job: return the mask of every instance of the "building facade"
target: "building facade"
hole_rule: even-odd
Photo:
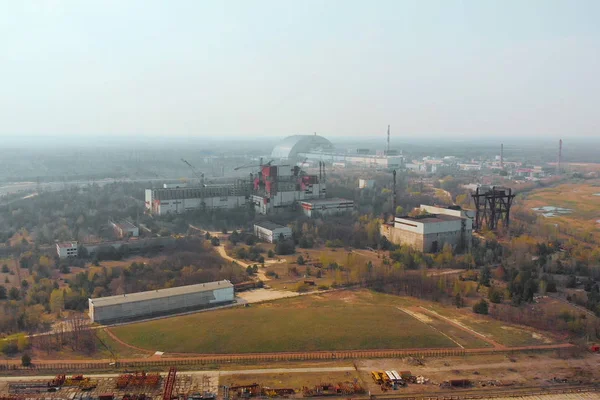
[[[471,216],[472,212],[455,207],[449,208],[422,205],[421,210],[427,213],[414,217],[405,216],[395,218],[393,223],[389,223],[381,225],[381,234],[394,244],[407,245],[421,252],[434,253],[440,251],[447,243],[453,247],[471,248],[473,221]]]
[[[261,240],[271,243],[278,241],[282,238],[284,239],[288,239],[292,237],[292,232],[291,228],[285,226],[279,225],[269,221],[262,221],[264,222],[259,222],[254,225],[254,234]]]
[[[366,179],[359,179],[359,183],[358,187],[361,189],[367,188],[365,189],[371,189],[374,187],[375,183],[375,181],[374,180]]]
[[[189,188],[185,187],[181,188],[168,188],[146,189],[145,194],[145,206],[148,211],[156,215],[163,215],[171,213],[178,214],[190,211],[202,209],[231,209],[246,205],[250,192],[250,186],[241,184],[239,185],[229,185]]]
[[[108,324],[168,315],[182,312],[208,308],[234,302],[234,287],[228,280],[221,281],[142,292],[113,296],[89,299],[89,316],[92,321],[104,324]]]
[[[78,242],[74,241],[73,242],[57,243],[56,245],[56,249],[58,257],[62,259],[73,257],[77,257],[78,255]]]
[[[353,211],[354,207],[354,201],[340,198],[330,198],[328,199],[322,199],[301,201],[300,204],[302,210],[304,214],[312,218],[314,217],[341,214]]]
[[[119,222],[110,221],[110,225],[112,226],[115,233],[118,238],[139,237],[139,228],[129,221],[124,220]]]

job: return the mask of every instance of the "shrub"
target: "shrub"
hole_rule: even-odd
[[[305,261],[302,255],[301,255],[297,257],[297,264],[300,265],[304,265],[305,263]]]
[[[301,283],[296,287],[296,291],[300,293],[307,292],[308,292],[310,288],[308,284],[305,283]]]
[[[488,295],[490,302],[495,303],[497,304],[502,302],[503,300],[503,296],[501,291],[492,287],[489,290]]]
[[[275,254],[273,251],[274,250],[269,250],[267,254],[267,255],[269,258],[273,258]]]
[[[22,366],[27,367],[31,366],[31,357],[27,354],[23,354],[23,355],[21,358]]]
[[[318,288],[320,290],[328,290],[329,288],[329,286],[327,285],[321,284],[323,285],[319,285]]]
[[[473,307],[473,311],[478,314],[480,314],[487,315],[489,310],[489,306],[487,302],[483,298],[482,300],[476,303]]]

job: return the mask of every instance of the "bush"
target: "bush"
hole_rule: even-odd
[[[211,240],[211,244],[214,246],[218,246],[220,245],[220,241],[217,237],[213,237],[209,240]]]
[[[9,273],[9,269],[7,265],[8,264],[3,264],[2,267],[2,272],[5,273]]]
[[[305,283],[301,283],[296,287],[296,291],[300,293],[308,292],[310,288],[311,287],[307,284]]]
[[[299,256],[298,256],[297,260],[297,264],[300,265],[304,265],[305,263],[305,261],[302,255],[301,255]]]
[[[502,302],[503,300],[503,296],[501,291],[492,287],[489,290],[488,295],[490,302],[498,304]]]
[[[2,353],[9,356],[12,355],[16,354],[18,351],[18,346],[16,341],[12,340],[6,340],[0,343],[1,349],[0,349]]]
[[[27,354],[23,354],[23,355],[21,358],[22,366],[27,367],[31,366],[31,357]]]
[[[488,315],[489,307],[488,302],[483,299],[477,303],[473,306],[473,311],[478,314]]]
[[[321,284],[323,285],[319,285],[318,288],[320,290],[328,290],[329,288],[329,286],[327,285]]]
[[[276,274],[274,271],[268,270],[270,271],[268,271],[264,274],[269,277],[278,278],[277,272]]]
[[[267,255],[269,258],[273,258],[275,254],[273,251],[274,250],[269,250],[267,254]]]
[[[294,254],[295,250],[294,242],[291,240],[287,240],[283,241],[278,241],[275,248],[275,252],[279,255],[285,255]]]

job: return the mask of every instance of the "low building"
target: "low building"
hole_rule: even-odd
[[[56,249],[58,257],[62,259],[73,257],[78,257],[78,242],[74,241],[70,242],[58,243],[56,245]]]
[[[207,308],[234,302],[234,287],[228,280],[163,289],[113,296],[89,299],[89,316],[92,322],[107,324],[168,315],[183,312]]]
[[[381,234],[394,244],[407,245],[419,251],[435,253],[443,248],[447,244],[456,247],[470,248],[472,240],[473,212],[455,206],[448,208],[422,205],[421,210],[427,213],[413,217],[408,216],[396,217],[393,222],[381,225]]]
[[[262,221],[264,222],[259,222],[254,225],[254,233],[259,239],[270,243],[274,243],[282,238],[287,239],[292,237],[292,232],[291,228],[285,226],[279,225],[269,221]]]
[[[310,217],[333,215],[351,212],[354,208],[354,201],[340,198],[330,198],[328,199],[321,199],[301,201],[300,205],[304,214]]]
[[[114,230],[116,235],[120,238],[135,237],[139,237],[139,228],[130,221],[124,220],[119,222],[109,221]]]
[[[375,181],[374,180],[366,179],[359,179],[359,188],[361,189],[368,188],[366,189],[371,189],[374,187],[375,183]]]

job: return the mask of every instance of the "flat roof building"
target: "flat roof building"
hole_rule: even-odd
[[[310,217],[333,215],[351,212],[354,208],[354,201],[340,198],[331,198],[327,199],[319,199],[302,201],[299,203],[304,214]]]
[[[71,241],[73,242],[56,243],[56,249],[58,257],[62,259],[67,258],[74,257],[78,257],[78,241]]]
[[[422,215],[412,217],[408,216],[395,217],[394,222],[381,225],[381,234],[394,244],[407,245],[422,252],[429,252],[434,253],[441,250],[446,243],[454,247],[470,248],[471,244],[473,223],[472,212],[456,207],[447,208],[421,205],[420,209],[427,213]]]
[[[120,238],[133,237],[139,237],[139,228],[131,222],[127,220],[123,220],[118,222],[110,221],[110,223],[114,230],[116,235]]]
[[[292,237],[292,232],[291,228],[285,226],[279,225],[269,221],[262,221],[254,224],[254,233],[259,239],[270,243],[274,243],[282,238],[287,239]]]
[[[129,321],[144,318],[148,318],[213,307],[219,305],[234,302],[234,287],[228,280],[213,282],[127,294],[89,299],[89,316],[92,321],[105,324]]]

